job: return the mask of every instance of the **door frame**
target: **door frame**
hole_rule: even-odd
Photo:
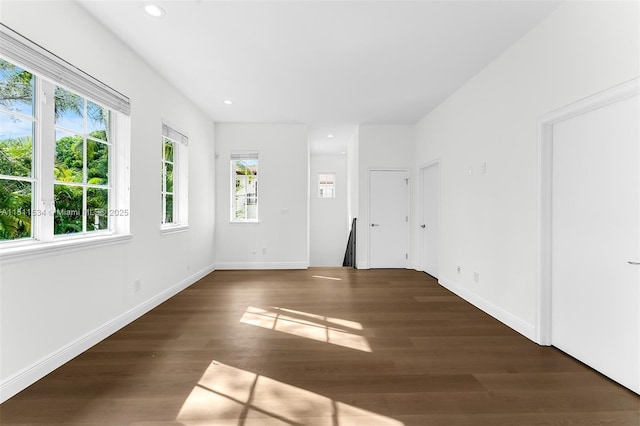
[[[407,233],[406,237],[407,257],[410,254],[410,230],[409,226],[411,223],[411,170],[407,168],[383,167],[370,167],[368,170],[367,180],[368,188],[368,201],[367,222],[365,226],[367,227],[367,269],[372,268],[370,255],[371,253],[371,197],[372,191],[371,178],[372,172],[383,171],[394,171],[392,172],[401,171],[406,172],[408,181],[407,182],[407,203],[406,208],[408,220],[407,223]],[[407,258],[406,268],[409,269],[409,258]]]
[[[552,257],[552,170],[553,126],[557,123],[585,113],[637,95],[640,91],[640,78],[636,78],[545,114],[538,119],[538,159],[539,169],[538,190],[539,210],[538,269],[536,299],[535,340],[538,344],[550,346],[552,338],[551,319],[552,289],[552,271],[551,267]]]
[[[437,231],[438,239],[437,253],[438,259],[437,265],[438,275],[440,275],[441,244],[441,188],[441,177],[442,173],[441,168],[441,162],[440,158],[436,158],[436,159],[418,166],[418,173],[419,177],[418,184],[418,220],[423,219],[424,217],[424,174],[427,168],[438,166],[438,172],[437,176],[438,180],[437,185],[437,213],[438,227]],[[420,233],[420,237],[418,239],[418,253],[417,266],[421,272],[430,273],[425,270],[423,260],[425,256],[424,249],[424,233]],[[418,226],[420,225],[416,222]]]

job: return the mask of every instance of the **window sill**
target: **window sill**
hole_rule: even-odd
[[[185,232],[189,230],[189,226],[187,225],[165,225],[160,228],[160,231],[161,235],[173,234],[176,233]]]
[[[52,241],[43,242],[39,241],[26,241],[22,244],[12,245],[9,247],[0,247],[0,263],[6,263],[12,261],[32,260],[38,257],[42,257],[61,252],[69,253],[86,249],[92,247],[102,247],[110,245],[123,243],[132,240],[132,234],[107,234],[105,235],[93,236],[61,237]]]
[[[230,220],[229,224],[259,224],[260,222],[260,220],[245,220],[241,221],[235,220]]]

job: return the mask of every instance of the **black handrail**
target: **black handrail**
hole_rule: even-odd
[[[356,223],[357,219],[354,217],[351,225],[351,229],[348,240],[345,254],[343,262],[343,266],[346,266],[356,268]]]

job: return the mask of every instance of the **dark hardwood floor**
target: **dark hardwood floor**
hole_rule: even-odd
[[[423,425],[427,426],[508,425],[640,425],[640,397],[554,348],[538,346],[438,285],[434,279],[420,272],[404,270],[357,270],[342,268],[314,268],[304,271],[216,271],[1,405],[0,420],[1,425],[101,425],[172,426],[237,425]]]

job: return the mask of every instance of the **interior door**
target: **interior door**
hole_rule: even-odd
[[[583,113],[555,124],[553,128],[552,154],[551,271],[551,340],[552,344],[634,391],[640,394],[640,266],[632,263],[640,261],[639,111],[637,95]]]
[[[421,185],[422,190],[421,197],[421,220],[419,224],[420,240],[420,266],[423,271],[434,277],[438,277],[439,232],[439,210],[440,188],[440,168],[439,163],[435,163],[421,169],[422,180]]]
[[[406,268],[408,264],[408,229],[409,189],[408,180],[409,176],[407,170],[376,170],[370,172],[369,249],[369,262],[371,268]]]

